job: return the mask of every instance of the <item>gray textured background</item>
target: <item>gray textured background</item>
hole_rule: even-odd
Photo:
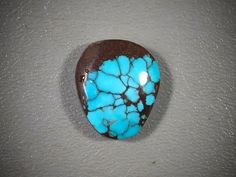
[[[173,1],[127,1],[123,0],[111,1],[84,1],[69,0],[65,1],[37,1],[23,0],[13,1],[1,0],[0,5],[0,133],[0,176],[7,177],[106,177],[145,177],[232,176],[236,176],[236,148],[235,143],[236,119],[236,4],[232,1],[195,1],[191,0]],[[81,53],[88,43],[109,38],[127,39],[138,43],[146,47],[156,56],[158,51],[162,57],[160,63],[162,78],[158,102],[155,106],[148,121],[140,135],[127,141],[115,141],[101,137],[89,126],[81,109],[76,93],[74,81],[74,75],[75,67]]]

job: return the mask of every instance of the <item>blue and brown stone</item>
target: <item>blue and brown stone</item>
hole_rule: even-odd
[[[160,81],[160,72],[158,63],[146,49],[139,45],[129,41],[121,40],[105,40],[90,44],[83,53],[78,63],[76,71],[76,82],[78,93],[82,106],[89,121],[98,133],[116,139],[124,139],[132,137],[139,133],[141,129],[148,117],[155,102],[159,87]]]

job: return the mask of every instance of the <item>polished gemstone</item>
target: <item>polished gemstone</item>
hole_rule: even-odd
[[[83,53],[78,63],[76,71],[76,83],[80,100],[86,115],[89,121],[96,131],[103,135],[116,139],[126,139],[134,136],[140,132],[142,127],[147,119],[155,102],[159,87],[160,81],[160,72],[158,63],[146,49],[135,43],[123,40],[105,40],[90,44]]]

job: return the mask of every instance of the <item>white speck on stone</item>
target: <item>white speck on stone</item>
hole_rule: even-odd
[[[140,85],[142,86],[146,84],[147,82],[148,77],[148,73],[146,72],[141,72],[139,76]]]

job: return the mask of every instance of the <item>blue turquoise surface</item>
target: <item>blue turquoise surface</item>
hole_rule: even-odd
[[[158,63],[148,55],[138,58],[132,58],[122,55],[116,58],[105,60],[97,71],[92,71],[88,73],[85,83],[85,90],[87,97],[87,105],[83,105],[86,110],[88,119],[93,126],[100,134],[104,134],[119,139],[125,139],[134,136],[140,132],[142,125],[141,121],[146,119],[148,115],[145,114],[145,109],[153,105],[155,101],[155,97],[157,90],[156,86],[160,79],[160,72]]]

